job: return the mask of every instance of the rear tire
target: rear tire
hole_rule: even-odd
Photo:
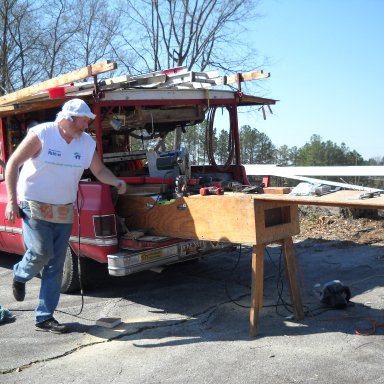
[[[63,270],[63,274],[61,288],[61,293],[69,293],[77,291],[80,289],[79,274],[78,262],[78,258],[69,246],[68,246]]]

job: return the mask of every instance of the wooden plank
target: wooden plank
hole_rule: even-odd
[[[259,313],[262,308],[263,304],[264,276],[264,258],[265,244],[260,244],[252,247],[251,293],[250,320],[250,334],[252,337],[258,335],[259,321]],[[283,254],[290,295],[295,319],[299,320],[303,318],[304,314],[299,286],[297,276],[296,254],[294,248],[292,237],[282,239]]]
[[[292,188],[288,187],[265,187],[267,188],[263,188],[264,193],[269,194],[287,194],[291,192]]]
[[[47,89],[68,84],[74,82],[79,81],[98,74],[107,72],[113,70],[117,68],[117,64],[113,62],[105,61],[106,62],[97,63],[63,75],[45,81],[20,90],[0,97],[0,105],[3,105],[22,101],[26,100],[33,95],[41,91],[47,90]]]
[[[304,315],[301,298],[300,291],[298,283],[298,279],[296,260],[296,255],[294,247],[292,238],[290,237],[282,240],[284,262],[285,266],[287,279],[290,292],[290,296],[292,301],[293,310],[295,319],[298,320],[303,319]]]
[[[38,110],[41,110],[42,108],[46,109],[55,108],[61,107],[63,103],[63,99],[48,99],[44,100],[40,100],[37,102],[32,102],[34,103],[27,102],[19,104],[14,104],[15,108],[11,110],[7,111],[1,111],[2,106],[1,108],[0,106],[0,116],[3,117],[7,116],[11,116],[22,113],[30,112]]]
[[[255,96],[242,94],[241,96],[238,96],[237,101],[239,106],[264,105],[275,105],[278,100],[262,98],[262,97]],[[267,173],[262,173],[259,175],[263,176],[267,176],[271,174]]]
[[[279,202],[280,201],[273,201],[264,204],[260,204],[254,200],[253,212],[256,228],[254,244],[267,243],[279,240],[283,238],[289,237],[300,233],[299,216],[297,206]],[[250,233],[246,233],[247,237],[251,238]],[[243,232],[243,227],[240,228]],[[250,216],[252,213],[248,213]]]
[[[255,80],[270,77],[270,73],[265,73],[262,70],[258,71],[247,72],[231,75],[226,76],[222,76],[222,78],[217,80],[216,83],[218,85],[223,84],[223,85],[236,83],[240,80],[241,82]]]
[[[264,273],[264,255],[265,245],[263,244],[252,246],[252,261],[251,284],[251,297],[250,320],[250,334],[252,337],[257,335],[258,331],[259,319],[259,312],[262,308],[263,304],[263,295]]]
[[[5,112],[12,112],[16,110],[17,109],[17,105],[10,105],[6,106],[0,106],[0,113]]]
[[[153,235],[203,240],[228,242],[251,245],[270,242],[298,234],[300,232],[297,206],[276,202],[259,202],[255,203],[254,196],[228,193],[220,196],[204,196],[196,195],[177,199],[164,205],[156,203],[152,198],[143,196],[119,196],[118,215],[126,218],[126,222],[129,229],[149,229]]]
[[[321,184],[333,186],[343,188],[357,190],[364,190],[368,192],[381,191],[380,189],[365,187],[363,187],[358,185],[350,184],[339,182],[331,181],[327,180],[327,181],[320,179],[308,177],[292,175],[277,174],[274,176],[276,176],[298,180],[306,182],[313,184]]]
[[[345,190],[321,196],[291,196],[287,194],[257,194],[251,195],[227,192],[220,196],[204,196],[196,195],[178,199],[165,205],[158,205],[152,198],[143,196],[127,196],[119,197],[119,216],[127,218],[127,223],[131,229],[143,228],[150,229],[155,235],[214,241],[226,241],[251,245],[271,242],[292,236],[300,233],[298,213],[298,205],[315,205],[360,208],[384,209],[384,196],[360,200],[361,191],[349,191]]]
[[[384,195],[379,196],[366,199],[359,199],[361,195],[366,193],[366,191],[344,190],[339,191],[321,196],[292,196],[288,194],[264,194],[254,195],[254,200],[273,201],[281,203],[304,205],[308,205],[331,206],[352,208],[371,209],[384,209]]]
[[[247,175],[262,176],[274,176],[290,178],[292,176],[306,176],[310,177],[319,176],[348,176],[352,177],[363,176],[384,176],[384,166],[309,166],[297,166],[291,167],[278,166],[275,164],[243,164]],[[325,184],[328,180],[321,180],[321,184]]]
[[[153,234],[161,236],[179,237],[189,239],[197,239],[215,241],[231,241],[240,242],[250,235],[251,239],[251,244],[255,244],[255,222],[253,216],[248,214],[249,210],[254,211],[251,199],[246,199],[242,205],[232,201],[224,203],[223,196],[199,196],[186,198],[180,198],[166,205],[158,205],[152,198],[136,196],[119,197],[120,201],[119,206],[122,211],[117,213],[125,218],[129,229],[140,228],[150,229]],[[237,230],[241,225],[247,228],[248,236],[243,235],[245,231]]]

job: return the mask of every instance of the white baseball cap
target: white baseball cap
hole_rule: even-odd
[[[57,115],[56,122],[66,119],[72,121],[72,117],[82,117],[84,116],[93,119],[97,116],[92,113],[88,105],[81,99],[74,98],[70,100],[63,104],[62,109]]]

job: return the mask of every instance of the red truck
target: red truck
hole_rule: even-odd
[[[87,73],[94,80],[89,82],[72,82],[67,75],[64,85],[53,86],[43,90],[38,87],[25,89],[0,98],[0,251],[21,255],[24,251],[20,218],[13,224],[5,219],[4,214],[7,198],[5,183],[3,177],[7,160],[24,136],[31,124],[54,120],[62,104],[69,98],[83,98],[97,116],[90,126],[89,132],[95,139],[99,156],[110,169],[128,184],[126,196],[147,196],[154,204],[169,204],[177,197],[197,193],[203,188],[210,193],[216,188],[233,190],[249,184],[243,167],[240,162],[240,147],[237,109],[242,106],[271,106],[275,100],[242,94],[240,82],[250,79],[269,77],[261,72],[251,72],[230,77],[220,76],[212,72],[191,72],[182,67],[138,76],[122,76],[115,78],[100,79],[97,74],[93,74],[91,66]],[[78,257],[87,258],[106,265],[110,275],[120,276],[188,260],[223,249],[231,244],[157,236],[148,228],[135,228],[133,214],[123,197],[118,196],[114,189],[95,180],[90,172],[86,171],[80,183],[78,197],[75,203],[75,221],[67,252],[62,285],[62,293],[77,290],[79,286]],[[204,122],[207,128],[206,142],[208,165],[191,165],[188,153],[176,143],[174,148],[165,150],[161,145],[168,132],[176,131],[181,134],[195,125]],[[224,110],[228,121],[230,144],[228,159],[224,165],[218,165],[214,156],[213,133],[215,113],[216,109]],[[215,87],[237,81],[238,89],[219,89]],[[133,150],[135,139],[141,146],[141,150]],[[147,142],[155,147],[149,151]],[[49,80],[48,85],[59,83]]]

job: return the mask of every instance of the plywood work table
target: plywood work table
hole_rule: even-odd
[[[258,332],[258,324],[259,312],[263,305],[264,258],[265,247],[271,243],[281,243],[284,262],[293,309],[294,318],[298,320],[304,316],[300,292],[297,279],[296,257],[292,237],[300,233],[298,205],[316,205],[384,209],[384,197],[375,197],[362,200],[358,198],[364,191],[341,191],[319,197],[313,196],[290,196],[286,194],[265,193],[260,194],[227,193],[218,196],[214,195],[205,196],[195,195],[179,198],[173,201],[160,204],[150,196],[126,195],[121,198],[119,215],[126,218],[127,225],[131,228],[144,228],[150,230],[154,235],[211,241],[223,241],[239,244],[252,245],[252,277],[250,323],[250,335],[255,336]]]

